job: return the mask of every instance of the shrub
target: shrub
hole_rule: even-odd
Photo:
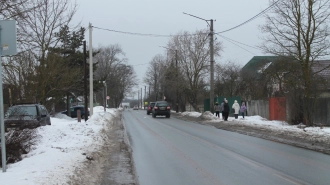
[[[26,129],[22,130],[11,130],[5,134],[6,144],[6,158],[7,164],[12,163],[18,162],[18,161],[22,160],[22,154],[27,154],[32,148],[32,146],[36,144],[36,137],[37,139],[36,129]],[[2,156],[0,159],[0,166],[2,166]],[[2,149],[0,145],[0,151],[2,154]]]

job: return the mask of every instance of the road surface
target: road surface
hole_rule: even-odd
[[[171,117],[170,119],[163,117],[158,117],[154,118],[150,115],[146,115],[146,111],[130,109],[123,111],[123,117],[124,123],[133,152],[133,157],[136,170],[136,174],[140,185],[161,185],[176,184],[181,185],[186,184],[207,185],[212,184],[216,185],[259,184],[279,184],[283,185],[302,184],[329,184],[330,180],[330,156],[320,153],[249,136],[217,129],[213,127],[192,122],[185,121]]]

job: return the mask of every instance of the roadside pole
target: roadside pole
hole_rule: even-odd
[[[5,135],[4,114],[4,107],[3,96],[2,75],[2,66],[1,57],[4,56],[9,56],[16,55],[17,53],[17,49],[16,22],[15,20],[0,20],[0,110],[1,140],[2,162],[2,168],[3,172],[6,172],[6,146]]]
[[[89,101],[90,99],[90,111],[89,113],[91,117],[93,114],[93,61],[92,57],[93,59],[92,46],[92,25],[93,24],[89,23],[89,70],[90,92]]]
[[[5,137],[4,114],[3,99],[3,95],[2,78],[2,60],[1,62],[2,56],[2,44],[1,44],[0,51],[0,115],[1,133],[1,142],[2,160],[2,168],[3,172],[6,172],[6,147]],[[0,27],[0,38],[1,40],[1,25]],[[1,43],[1,41],[0,39],[0,43]]]

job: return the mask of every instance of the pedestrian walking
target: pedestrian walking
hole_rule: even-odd
[[[216,102],[214,108],[215,114],[216,112],[216,117],[220,118],[220,115],[219,115],[221,107],[220,106],[218,103],[219,102]]]
[[[222,118],[224,121],[224,104],[226,99],[223,99],[225,100],[221,103],[220,107],[221,107]]]
[[[228,100],[225,100],[224,105],[223,114],[224,112],[224,121],[228,121],[228,119],[230,108],[228,102]]]
[[[235,119],[238,119],[238,115],[240,110],[240,106],[237,102],[237,100],[235,100],[233,105],[232,106],[233,110],[234,108],[234,113]]]
[[[241,114],[244,120],[244,118],[246,109],[247,109],[244,102],[242,102],[242,105],[240,109]]]

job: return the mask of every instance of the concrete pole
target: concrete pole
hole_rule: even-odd
[[[214,112],[214,45],[213,34],[214,36],[213,29],[213,19],[211,19],[210,22],[211,23],[210,26],[210,61],[211,59],[210,64],[210,110],[213,114]]]
[[[1,134],[1,139],[2,157],[2,168],[3,172],[6,172],[6,148],[5,133],[4,116],[4,108],[3,95],[2,78],[2,63],[1,59],[2,55],[2,48],[1,39],[0,42],[0,116]],[[0,27],[0,40],[1,38],[1,25]]]
[[[1,140],[2,158],[2,166],[3,172],[6,172],[6,148],[5,133],[4,116],[4,109],[3,104],[4,106],[3,99],[3,94],[2,79],[2,75],[0,75],[0,115],[1,133]],[[2,57],[2,48],[0,48],[0,74],[2,74],[1,55]]]
[[[89,23],[89,70],[90,92],[89,101],[90,99],[90,116],[94,115],[93,114],[93,61],[92,57],[93,59],[92,52],[92,25],[93,24]]]
[[[86,58],[87,60],[86,45],[86,41],[83,41],[83,45],[84,59],[84,110],[86,115],[87,115],[88,111],[88,105],[87,101],[88,103],[87,94],[87,63]],[[86,116],[85,117],[85,123],[88,119],[88,116]]]

